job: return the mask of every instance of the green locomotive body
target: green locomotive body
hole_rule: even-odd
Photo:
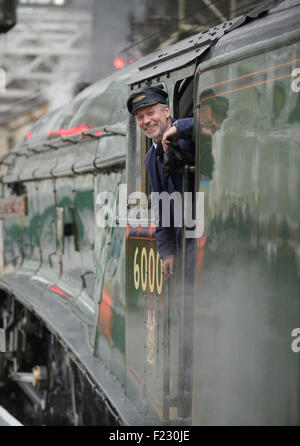
[[[8,154],[6,170],[2,178],[1,227],[3,249],[0,310],[0,327],[6,331],[6,352],[1,353],[0,380],[9,388],[14,383],[29,397],[40,419],[51,423],[127,425],[299,424],[299,362],[297,340],[300,312],[300,212],[297,205],[300,192],[299,122],[300,118],[300,2],[288,0],[277,4],[263,4],[244,15],[147,57],[84,90],[67,106],[40,119],[29,134]],[[135,214],[136,206],[149,207],[140,199],[142,191],[150,199],[151,191],[143,160],[150,143],[139,133],[134,118],[127,112],[126,103],[129,93],[146,85],[159,85],[168,92],[172,116],[179,118],[193,116],[196,160],[194,171],[196,187],[204,201],[204,229],[195,239],[196,246],[194,293],[190,292],[184,266],[171,281],[163,277],[153,223]],[[207,144],[200,132],[201,109],[214,98],[227,98],[229,107],[211,141]],[[183,240],[181,266],[186,264],[186,248]],[[185,346],[188,342],[190,353],[186,362]]]

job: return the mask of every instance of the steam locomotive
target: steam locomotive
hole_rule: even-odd
[[[0,328],[5,332],[6,342],[0,357],[0,398],[5,398],[16,415],[33,424],[106,425],[296,425],[300,422],[299,389],[300,367],[297,338],[300,321],[300,152],[299,148],[300,96],[300,2],[296,0],[264,2],[238,17],[150,55],[83,90],[71,103],[41,118],[27,135],[2,161],[5,166],[0,204],[1,227]],[[184,271],[187,260],[186,237],[182,240],[181,260],[172,279],[163,277],[153,222],[136,215],[136,222],[127,218],[133,208],[144,205],[139,197],[152,195],[143,160],[150,143],[139,131],[126,106],[128,95],[148,85],[155,85],[167,90],[172,115],[176,119],[193,116],[196,153],[195,167],[184,166],[184,175],[194,171],[196,189],[204,202],[204,229],[195,239],[194,283],[192,289]],[[201,112],[217,97],[227,97],[229,109],[220,126],[208,142],[201,133]],[[126,193],[126,216],[120,214],[121,193]],[[105,214],[103,210],[109,200],[113,200],[112,212]],[[104,214],[111,224],[100,224]]]

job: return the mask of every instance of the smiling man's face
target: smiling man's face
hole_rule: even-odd
[[[145,106],[138,109],[135,113],[135,117],[138,125],[141,131],[147,136],[157,142],[161,140],[164,133],[170,126],[170,111],[168,105],[157,103],[157,104]]]

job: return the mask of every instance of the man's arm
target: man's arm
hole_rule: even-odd
[[[175,270],[176,242],[176,232],[174,227],[162,227],[162,217],[159,202],[155,202],[155,196],[154,194],[152,206],[156,209],[155,215],[156,221],[156,229],[155,236],[158,248],[159,253],[162,260],[162,267],[164,275],[168,277],[174,274]],[[145,164],[147,171],[151,184],[152,191],[156,191],[160,192],[159,182],[155,181],[154,175],[150,168],[150,156],[151,154],[149,150],[145,159]]]
[[[178,119],[164,134],[163,137],[162,142],[164,149],[165,151],[167,147],[172,141],[178,141],[176,140],[181,139],[192,140],[193,136],[193,118],[186,118],[182,119]]]

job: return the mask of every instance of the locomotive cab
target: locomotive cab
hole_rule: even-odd
[[[138,403],[144,395],[156,415],[164,422],[170,423],[180,419],[185,423],[189,422],[191,398],[186,394],[191,385],[191,375],[178,373],[181,364],[187,360],[184,345],[191,345],[191,331],[187,333],[186,327],[191,327],[191,309],[189,305],[189,321],[187,321],[187,305],[180,298],[184,294],[185,286],[182,271],[186,262],[182,259],[177,259],[175,278],[169,279],[163,276],[160,258],[155,238],[155,219],[151,210],[151,187],[145,165],[145,156],[153,142],[139,131],[134,117],[130,116],[129,135],[129,147],[127,163],[127,175],[129,216],[132,209],[139,207],[144,218],[132,219],[127,223],[126,244],[128,262],[127,263],[127,331],[126,329],[128,384],[129,394]],[[151,86],[157,86],[168,92],[171,118],[193,117],[193,92],[194,78],[181,71],[173,73],[166,73],[151,82]],[[150,83],[146,82],[133,85],[130,90],[138,91]],[[134,352],[142,348],[145,343],[145,357],[137,357]],[[189,67],[188,73],[192,73],[194,67]],[[183,403],[184,398],[189,404]],[[182,330],[182,320],[185,326]],[[189,372],[192,370],[189,363]],[[188,361],[192,361],[190,355]]]

